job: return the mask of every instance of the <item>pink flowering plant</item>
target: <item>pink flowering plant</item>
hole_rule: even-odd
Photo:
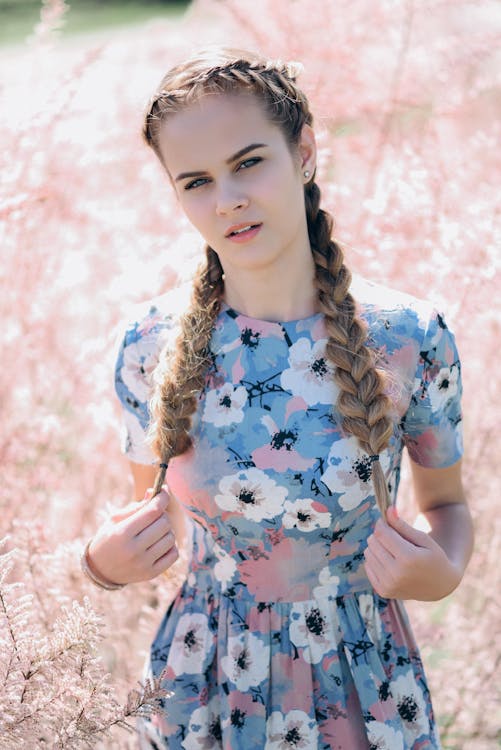
[[[141,668],[154,629],[183,576],[183,555],[172,575],[110,593],[95,589],[79,571],[79,555],[84,543],[111,511],[130,502],[132,491],[127,464],[119,450],[119,414],[111,383],[117,334],[131,304],[164,291],[191,268],[202,245],[177,210],[161,169],[139,138],[143,107],[165,69],[192,48],[214,41],[258,49],[274,57],[304,62],[302,85],[311,99],[320,148],[319,175],[324,204],[337,217],[336,236],[347,245],[347,263],[362,275],[437,302],[455,333],[464,366],[465,482],[476,526],[476,550],[460,589],[438,603],[409,603],[410,614],[425,660],[444,748],[493,748],[500,722],[495,677],[500,654],[498,549],[501,538],[501,516],[496,485],[499,376],[496,355],[499,332],[499,183],[500,153],[499,5],[493,1],[439,0],[433,3],[350,0],[293,3],[256,0],[251,7],[236,0],[197,0],[180,21],[159,21],[117,36],[80,38],[70,45],[54,36],[72,9],[59,0],[43,0],[40,24],[26,46],[3,56],[1,98],[5,112],[0,156],[3,184],[0,205],[2,236],[0,272],[3,368],[0,377],[0,457],[0,732],[2,747],[135,748],[134,716],[157,709],[162,686],[140,682]],[[399,501],[403,516],[412,522],[415,512],[405,469]],[[234,502],[233,486],[221,486],[216,499],[223,512]],[[245,393],[228,393],[236,422]],[[240,645],[236,640],[223,669],[233,673]],[[291,384],[312,352],[298,352]],[[231,579],[231,561],[220,559],[217,575]],[[208,403],[204,419],[218,425],[217,407]],[[287,518],[295,524],[299,508],[288,505]],[[322,508],[315,508],[314,523],[326,523]],[[283,716],[270,718],[281,737]],[[258,482],[258,476],[233,480]]]

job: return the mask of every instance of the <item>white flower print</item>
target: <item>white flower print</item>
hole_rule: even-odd
[[[394,680],[390,681],[390,689],[397,706],[398,712],[403,723],[405,739],[411,746],[421,735],[429,732],[429,721],[426,712],[426,706],[423,694],[421,689],[417,683],[412,668]]]
[[[333,367],[327,359],[325,352],[326,339],[319,340],[312,345],[308,338],[303,337],[297,340],[290,349],[289,360],[291,367],[283,371],[281,375],[281,386],[285,389],[291,391],[294,396],[301,396],[309,406],[319,403],[335,403],[335,387],[333,379]]]
[[[309,498],[299,498],[294,501],[286,501],[284,504],[284,510],[283,523],[284,527],[289,529],[294,528],[304,532],[310,532],[319,528],[327,528],[330,524],[331,518],[331,514],[325,510],[321,510],[315,507],[316,502]]]
[[[374,494],[372,482],[372,459],[359,446],[356,438],[352,436],[335,441],[332,445],[328,457],[328,466],[321,479],[333,493],[342,493],[338,501],[343,510],[348,511],[358,507],[369,495]],[[383,451],[379,459],[384,473],[389,466],[389,457],[387,451]]]
[[[328,565],[320,570],[318,578],[320,585],[313,589],[313,593],[316,598],[322,595],[336,596],[340,581],[339,576],[333,575]]]
[[[278,711],[272,712],[267,721],[266,728],[267,741],[264,750],[310,750],[317,747],[318,733],[316,721],[312,720],[305,712],[294,708],[285,715]]]
[[[217,427],[228,426],[234,423],[238,423],[242,422],[244,415],[243,408],[247,399],[247,392],[244,386],[235,387],[230,383],[226,383],[220,388],[211,390],[207,392],[202,420],[210,423]]]
[[[213,638],[208,626],[208,617],[201,613],[188,613],[181,616],[177,625],[169,656],[169,664],[177,675],[184,673],[198,674],[202,673],[205,666],[206,658],[212,646]]]
[[[234,558],[218,545],[216,545],[214,550],[218,560],[213,569],[215,577],[220,583],[225,584],[230,582],[237,569],[237,565]]]
[[[246,691],[251,687],[255,687],[268,677],[269,659],[269,645],[250,632],[245,632],[236,636],[228,636],[228,653],[221,658],[221,666],[224,672],[235,685],[237,690]]]
[[[302,656],[306,662],[314,664],[319,663],[327,651],[332,649],[332,626],[329,622],[329,616],[321,610],[319,602],[306,603],[302,602],[295,602],[291,609],[289,632],[291,642],[304,649]]]
[[[376,721],[372,721],[366,724],[367,730],[367,734],[371,750],[404,750],[403,739],[401,732],[395,730],[386,724]]]
[[[181,744],[185,750],[220,750],[221,746],[222,734],[220,720],[220,703],[219,698],[216,694],[209,702],[208,705],[203,705],[193,711],[190,717],[188,730],[188,734]]]
[[[257,522],[274,517],[283,511],[283,503],[287,495],[287,489],[278,485],[262,471],[256,468],[251,468],[222,478],[219,484],[220,494],[215,495],[215,501],[221,509],[243,514],[247,519]]]
[[[458,386],[459,368],[454,365],[451,367],[442,367],[428,388],[428,394],[433,412],[438,411],[452,398],[457,394]]]
[[[127,388],[141,404],[149,399],[151,392],[152,375],[158,361],[158,356],[156,350],[150,351],[145,347],[145,342],[142,340],[141,345],[137,343],[131,343],[124,349],[124,361],[120,373],[122,379]]]

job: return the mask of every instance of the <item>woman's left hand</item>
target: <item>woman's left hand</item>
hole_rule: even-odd
[[[440,545],[427,533],[417,530],[398,517],[395,508],[391,507],[387,512],[387,525],[381,518],[376,522],[373,534],[368,537],[368,545],[365,551],[365,569],[370,582],[377,593],[384,598],[411,599],[426,601],[438,600],[452,592],[460,582],[461,576]]]

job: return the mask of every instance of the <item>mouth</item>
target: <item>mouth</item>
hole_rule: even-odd
[[[254,224],[249,223],[245,225],[241,225],[232,229],[224,235],[226,238],[242,235],[256,229],[262,225],[260,223]]]

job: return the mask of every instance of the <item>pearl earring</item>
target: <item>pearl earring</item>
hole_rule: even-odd
[[[310,174],[311,173],[307,170],[304,171],[304,176],[305,178],[309,178]]]

